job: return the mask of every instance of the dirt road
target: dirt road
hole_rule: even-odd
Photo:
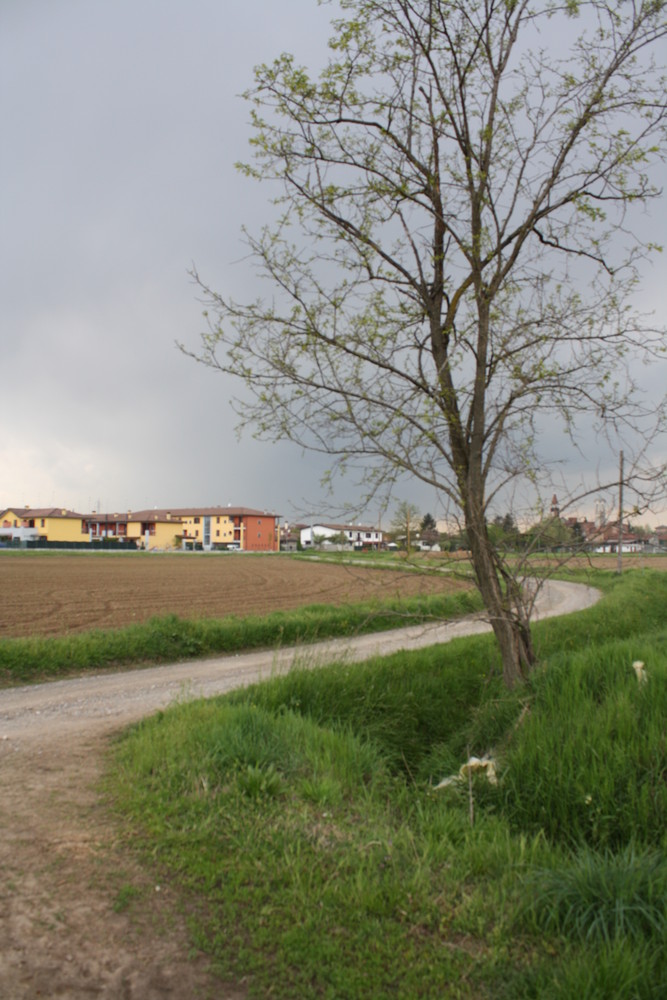
[[[215,694],[259,679],[306,657],[306,650],[287,649],[277,653],[255,653],[128,672],[87,677],[0,691],[0,892],[0,996],[5,1000],[33,1000],[40,997],[73,1000],[152,1000],[214,997],[218,1000],[241,1000],[246,994],[242,983],[224,984],[209,973],[204,957],[189,955],[184,917],[168,884],[153,884],[136,865],[120,841],[122,832],[107,811],[99,789],[108,743],[115,731],[179,698]],[[307,662],[313,665],[337,657],[357,660],[381,653],[417,647],[488,629],[483,621],[476,619],[449,625],[416,628],[308,647]],[[539,615],[564,614],[593,604],[599,595],[590,588],[552,581],[540,602]]]

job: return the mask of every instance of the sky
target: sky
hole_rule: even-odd
[[[249,156],[249,109],[239,94],[252,83],[252,67],[288,50],[312,67],[324,63],[332,9],[308,0],[4,0],[0,5],[0,379],[0,505],[65,506],[81,512],[232,504],[275,511],[290,521],[355,499],[352,483],[334,483],[334,496],[327,499],[319,483],[329,461],[290,444],[258,442],[246,431],[239,441],[230,399],[239,388],[232,379],[198,365],[177,350],[177,341],[196,349],[203,323],[201,302],[189,272],[194,267],[216,289],[239,300],[254,298],[252,268],[244,258],[241,226],[258,231],[266,215],[269,192],[240,175],[233,164]],[[664,312],[665,265],[663,260],[646,275],[642,306]],[[399,496],[438,516],[438,500],[428,488],[404,484]],[[666,221],[665,202],[653,207],[652,224]]]

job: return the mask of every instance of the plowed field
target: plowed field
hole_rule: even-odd
[[[221,617],[231,613],[252,614],[291,609],[310,604],[340,604],[368,599],[450,592],[463,587],[464,582],[447,577],[426,576],[410,571],[399,571],[301,561],[282,556],[146,554],[74,554],[2,553],[0,557],[0,637],[50,636],[85,631],[96,628],[113,628],[147,620],[153,616],[174,613],[184,618]]]

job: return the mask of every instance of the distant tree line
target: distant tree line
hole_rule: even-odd
[[[523,530],[519,528],[512,512],[495,515],[486,526],[488,534],[498,551],[523,553],[553,551],[575,551],[584,547],[586,540],[580,523],[565,520],[556,515],[540,518]],[[438,547],[445,552],[469,551],[470,547],[467,531],[463,528],[459,530],[439,531],[434,517],[428,512],[421,518],[417,506],[407,503],[398,504],[389,532],[385,532],[385,541],[397,544],[401,549],[430,548]],[[652,533],[649,526],[633,526],[632,533],[640,537],[648,537]]]

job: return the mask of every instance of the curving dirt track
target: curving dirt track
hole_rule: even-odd
[[[243,983],[223,983],[210,972],[203,956],[189,954],[184,916],[168,884],[156,884],[137,866],[122,841],[123,831],[109,814],[99,791],[109,741],[122,726],[184,695],[210,694],[252,681],[271,671],[287,668],[304,651],[284,650],[280,657],[258,653],[5,690],[0,693],[0,883],[3,903],[0,912],[0,996],[5,1000],[33,1000],[40,997],[73,1000],[145,1000],[215,998],[219,1000],[242,1000],[247,995]],[[447,626],[416,628],[308,648],[308,661],[314,665],[335,656],[360,659],[373,654],[418,646],[489,628],[480,618]],[[589,588],[551,583],[540,613],[563,614],[594,602],[598,595]]]

